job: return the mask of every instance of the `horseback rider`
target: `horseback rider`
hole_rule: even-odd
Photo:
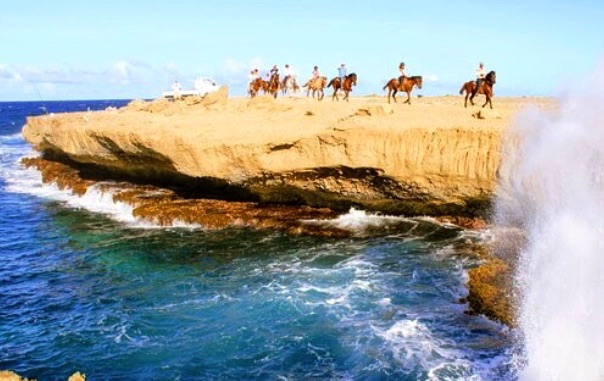
[[[407,77],[408,77],[406,71],[404,62],[401,62],[398,68],[401,75],[399,77],[399,85],[402,85]]]
[[[315,80],[321,76],[321,73],[318,67],[319,66],[314,66],[312,74],[312,80]]]
[[[484,80],[486,75],[486,71],[484,67],[484,63],[480,62],[478,67],[475,71],[476,75],[476,85],[472,94],[472,98],[479,91],[481,84],[482,86],[482,81]]]
[[[284,70],[284,77],[283,82],[284,86],[286,85],[292,76],[292,72],[290,67],[289,64],[286,64]]]
[[[337,68],[338,72],[338,76],[342,82],[342,84],[347,74],[347,70],[345,64],[343,63]]]
[[[274,65],[273,68],[270,69],[270,81],[271,83],[274,76],[278,76],[278,69],[277,65]]]
[[[254,70],[250,71],[250,74],[248,78],[248,92],[251,92],[252,88],[252,84],[258,79],[261,78],[259,74],[259,73],[258,69],[252,69]]]

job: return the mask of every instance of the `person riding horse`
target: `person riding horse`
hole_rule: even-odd
[[[277,65],[274,65],[270,70],[270,71],[269,83],[272,82],[273,77],[278,74],[279,69],[278,69]]]
[[[399,79],[399,84],[402,85],[407,77],[408,77],[406,71],[404,62],[401,62],[398,68],[401,75],[399,76],[398,81]]]
[[[251,94],[252,94],[252,86],[253,84],[256,80],[261,78],[259,73],[258,69],[255,69],[251,71],[248,79],[248,93]]]
[[[483,62],[479,62],[479,66],[476,70],[476,85],[474,90],[472,94],[472,99],[476,94],[476,93],[481,87],[482,82],[484,79],[486,75],[486,70],[485,70]]]
[[[346,67],[344,63],[343,63],[337,68],[338,72],[338,76],[343,84],[345,78],[347,75],[347,71]]]
[[[282,83],[282,84],[284,88],[287,87],[288,82],[292,77],[292,73],[289,64],[286,64],[284,70],[284,77]]]

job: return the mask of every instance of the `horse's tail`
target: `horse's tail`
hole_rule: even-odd
[[[388,88],[389,86],[391,81],[388,81],[385,85],[384,87],[383,85],[383,91],[385,91],[387,87]]]
[[[463,93],[465,89],[465,83],[464,83],[459,91],[459,94],[462,95],[463,95]]]
[[[384,91],[392,85],[394,80],[396,79],[393,78],[389,80],[385,85],[384,87],[383,85],[383,91]],[[397,86],[392,86],[395,87],[399,87]]]
[[[335,78],[331,80],[330,81],[327,86],[328,88],[332,86],[333,85],[335,87],[334,83],[335,79]]]

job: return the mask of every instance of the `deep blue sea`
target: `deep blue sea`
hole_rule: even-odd
[[[37,155],[19,134],[27,116],[72,111],[98,110],[125,105],[128,101],[72,101],[64,102],[0,102],[0,350],[0,367],[40,381],[63,380],[78,370],[91,380],[514,380],[514,335],[507,329],[482,317],[465,314],[467,306],[458,302],[466,293],[466,272],[476,261],[458,254],[454,247],[461,242],[481,239],[476,233],[424,219],[413,220],[418,228],[382,236],[339,239],[308,236],[291,236],[276,232],[236,228],[212,231],[197,227],[157,227],[136,223],[128,210],[99,195],[79,197],[42,183],[39,172],[21,167],[20,158]],[[388,218],[353,210],[332,222],[360,232],[367,225],[388,224]]]

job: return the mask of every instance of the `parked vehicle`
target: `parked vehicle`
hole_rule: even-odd
[[[193,90],[180,90],[180,97],[195,96],[200,96],[202,97],[211,92],[217,91],[220,87],[214,80],[208,77],[198,77],[195,81]],[[174,91],[162,91],[162,97],[170,99],[174,99]]]

